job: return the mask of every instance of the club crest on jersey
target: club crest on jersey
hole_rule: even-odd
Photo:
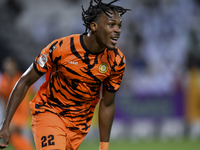
[[[100,73],[106,73],[108,70],[108,65],[106,63],[102,63],[100,64],[98,69]]]
[[[47,61],[47,56],[44,54],[40,56],[38,60],[38,64],[42,67],[44,67]]]

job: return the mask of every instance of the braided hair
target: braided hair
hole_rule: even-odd
[[[90,5],[88,9],[86,10],[85,11],[82,5],[82,19],[84,22],[83,26],[84,25],[86,27],[85,31],[86,33],[89,29],[90,31],[90,23],[94,21],[96,21],[96,20],[98,17],[102,12],[106,14],[109,18],[111,13],[109,10],[116,11],[120,14],[120,18],[125,12],[126,14],[126,11],[130,11],[130,9],[124,9],[124,8],[120,6],[113,5],[111,5],[115,2],[119,0],[113,0],[112,2],[108,3],[107,4],[102,2],[102,0],[94,0],[94,2],[98,3],[95,5],[93,5],[93,0],[91,0],[90,3]]]

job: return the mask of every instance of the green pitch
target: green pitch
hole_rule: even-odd
[[[111,141],[110,144],[109,150],[200,150],[200,140],[198,141],[193,142],[189,140],[183,140],[185,141],[175,142],[176,141],[166,142],[157,141],[147,142],[142,142],[120,141]],[[94,142],[94,141],[85,140],[81,145],[79,148],[79,150],[98,150],[99,146],[99,142],[97,141]],[[11,145],[5,150],[14,150]]]
[[[186,141],[177,142],[171,141],[173,142],[163,142],[159,141],[147,142],[134,142],[128,141],[124,142],[118,141],[114,141],[110,142],[109,150],[200,150],[200,141],[198,141],[194,142],[185,140]],[[99,142],[94,142],[84,141],[81,145],[79,149],[80,150],[98,150],[99,144]]]

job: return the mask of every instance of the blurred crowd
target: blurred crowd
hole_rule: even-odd
[[[116,125],[113,130],[116,128],[115,137],[121,131],[122,121],[130,122],[133,135],[144,136],[152,135],[153,130],[152,126],[160,125],[162,136],[175,136],[187,135],[194,139],[200,138],[200,43],[200,0],[122,0],[116,3],[124,7],[133,10],[125,14],[122,18],[122,31],[118,46],[125,55],[127,60],[127,64],[121,87],[117,95],[116,104]],[[27,1],[25,0],[0,0],[0,45],[1,49],[0,54],[0,63],[3,67],[3,59],[9,56],[15,58],[19,65],[19,70],[23,72],[34,60],[34,59],[47,44],[53,40],[71,34],[84,33],[85,29],[81,17],[82,10],[81,5],[86,9],[89,5],[90,0],[42,0]],[[178,133],[174,135],[174,131],[169,129],[172,125]],[[110,2],[110,0],[103,0],[103,2]],[[145,134],[143,128],[147,129]],[[0,71],[3,72],[2,66]]]

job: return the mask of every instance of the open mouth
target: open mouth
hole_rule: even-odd
[[[111,40],[112,44],[116,45],[117,43],[118,37],[112,37]]]

